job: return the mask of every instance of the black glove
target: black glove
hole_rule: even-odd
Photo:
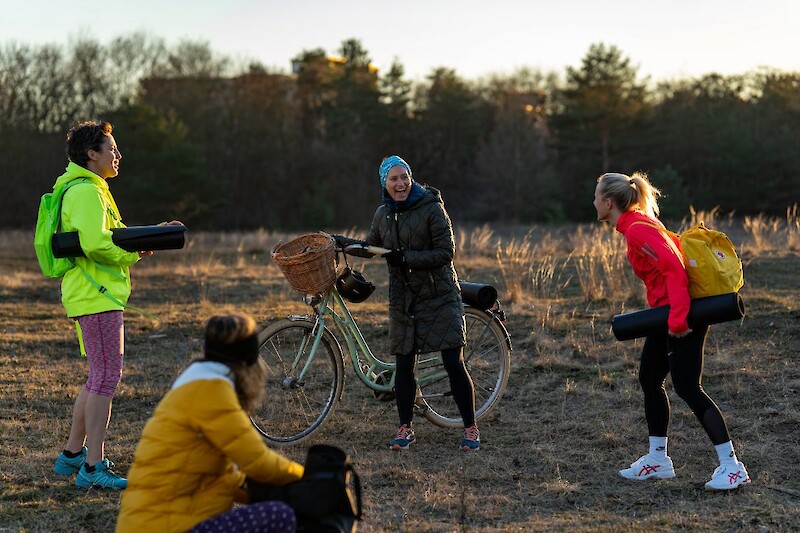
[[[388,253],[383,256],[386,260],[388,265],[394,267],[401,267],[405,266],[406,261],[404,251],[401,249],[394,249]]]
[[[335,242],[338,247],[343,249],[348,246],[354,244],[366,244],[365,241],[348,237],[340,234],[331,234]]]

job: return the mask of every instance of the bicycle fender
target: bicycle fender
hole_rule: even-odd
[[[509,352],[512,352],[513,350],[511,339],[507,329],[502,321],[493,314],[489,312],[476,307],[466,305],[465,308],[468,307],[483,314],[491,316],[491,321],[495,323],[500,328],[507,345]]]
[[[512,352],[513,350],[511,339],[509,334],[504,324],[499,320],[494,317],[493,318],[499,326],[504,336],[509,352]]]

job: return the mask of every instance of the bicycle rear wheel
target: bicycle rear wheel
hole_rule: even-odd
[[[488,313],[471,307],[465,307],[466,345],[464,349],[464,358],[466,367],[473,381],[475,393],[476,420],[479,420],[490,412],[502,396],[507,385],[511,367],[510,353],[511,349],[507,332],[500,322]],[[449,379],[444,369],[440,354],[427,354],[420,357],[419,369],[417,376],[421,396],[417,398],[417,408],[426,419],[441,427],[463,427],[463,422],[452,395]],[[429,360],[430,364],[422,363]]]
[[[292,444],[302,442],[323,426],[332,414],[343,389],[344,372],[341,348],[331,333],[325,330],[315,353],[311,354],[314,338],[315,321],[309,320],[294,320],[286,319],[269,326],[259,334],[260,354],[267,367],[265,402],[251,415],[252,423],[268,442],[275,444]],[[299,375],[307,365],[307,369],[301,380]]]

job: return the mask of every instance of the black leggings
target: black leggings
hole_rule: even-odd
[[[704,347],[708,326],[703,326],[695,329],[687,336],[680,338],[671,337],[666,334],[647,337],[643,348],[639,373],[639,380],[644,393],[645,412],[650,436],[667,436],[670,416],[670,404],[664,385],[668,373],[670,373],[675,391],[689,406],[710,438],[714,445],[723,444],[731,439],[723,416],[719,408],[706,393],[701,385],[704,360]]]
[[[442,350],[442,359],[449,378],[453,396],[464,423],[464,427],[471,427],[475,422],[475,404],[474,385],[463,361],[463,347]],[[395,391],[400,424],[411,425],[413,414],[413,408],[417,387],[414,372],[417,359],[415,354],[396,356],[397,367],[395,381]]]

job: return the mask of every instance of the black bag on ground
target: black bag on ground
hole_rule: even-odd
[[[283,486],[272,486],[248,480],[248,492],[251,503],[270,500],[282,500],[293,508],[297,517],[297,532],[317,532],[348,533],[356,531],[356,521],[362,518],[361,484],[348,455],[341,449],[328,445],[314,445],[309,448],[306,460],[304,475],[300,480]]]

